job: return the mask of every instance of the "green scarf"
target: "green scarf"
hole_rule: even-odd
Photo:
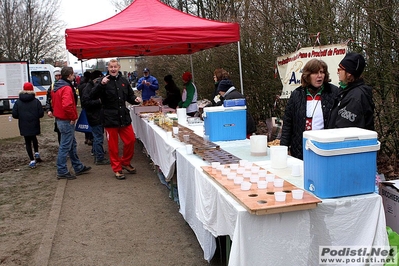
[[[340,88],[343,90],[347,88],[348,86],[349,85],[341,81],[339,83]]]

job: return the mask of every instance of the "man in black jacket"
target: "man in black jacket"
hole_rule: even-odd
[[[131,159],[133,158],[134,150],[135,136],[131,122],[130,112],[125,103],[136,104],[143,102],[141,98],[135,96],[128,80],[123,77],[119,71],[120,67],[119,62],[115,59],[111,59],[108,65],[108,72],[106,76],[102,78],[100,83],[94,87],[90,97],[93,99],[100,99],[102,106],[101,121],[107,134],[109,154],[112,168],[117,179],[126,179],[121,169],[125,169],[128,173],[136,173],[136,169],[131,164]],[[119,157],[119,136],[123,143],[123,150],[122,157]]]

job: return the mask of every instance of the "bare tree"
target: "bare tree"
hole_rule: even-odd
[[[0,39],[0,53],[1,59],[12,60],[28,60],[32,63],[36,63],[42,60],[53,59],[49,61],[54,61],[60,56],[61,44],[63,39],[58,30],[62,25],[55,12],[59,7],[59,0],[4,0],[0,2],[0,14],[1,18],[0,27],[0,35],[5,37]]]

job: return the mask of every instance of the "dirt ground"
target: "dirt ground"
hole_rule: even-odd
[[[221,256],[216,255],[210,264],[203,259],[203,253],[192,230],[185,222],[178,210],[178,204],[170,198],[169,189],[159,181],[150,160],[142,151],[142,143],[136,142],[133,164],[139,171],[134,175],[128,174],[126,180],[115,180],[110,166],[96,166],[90,153],[91,147],[84,144],[84,134],[77,132],[78,154],[83,163],[94,168],[88,173],[70,181],[56,179],[56,167],[55,163],[58,147],[52,119],[45,117],[41,121],[42,133],[38,138],[40,155],[44,161],[35,170],[28,167],[29,160],[26,153],[22,137],[0,140],[0,265],[76,265],[223,265]],[[57,206],[57,197],[61,199]]]

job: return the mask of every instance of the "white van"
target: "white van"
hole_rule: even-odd
[[[29,69],[30,81],[34,86],[34,90],[36,94],[36,98],[38,98],[42,104],[43,108],[46,105],[47,93],[48,90],[54,81],[54,68],[52,65],[48,64],[29,64]]]

